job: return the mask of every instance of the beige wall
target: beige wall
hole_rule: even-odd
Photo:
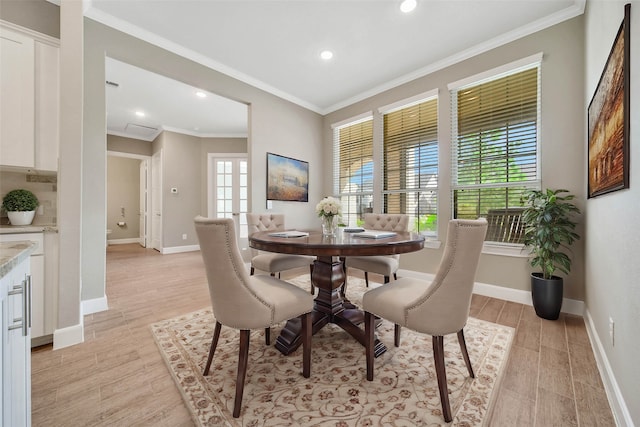
[[[577,195],[577,202],[581,207],[584,203],[584,183],[583,172],[585,120],[583,110],[584,101],[583,56],[583,18],[578,17],[415,80],[325,116],[325,164],[331,164],[332,152],[332,135],[331,124],[336,123],[366,112],[377,112],[377,108],[435,89],[439,91],[438,111],[439,117],[439,219],[439,238],[443,243],[446,239],[447,219],[452,217],[451,208],[450,176],[451,118],[448,84],[540,52],[544,54],[541,69],[542,116],[541,121],[540,148],[542,187],[565,188]],[[480,282],[521,290],[530,290],[529,267],[526,258],[482,254],[476,279]],[[574,259],[572,273],[565,281],[565,297],[580,300],[584,299],[583,249],[584,241],[580,241],[573,247]],[[427,249],[416,253],[401,255],[401,268],[423,272],[434,273],[442,255],[442,249]],[[331,192],[331,174],[326,174],[324,182],[326,191]],[[584,228],[580,224],[579,233]]]
[[[119,136],[113,135],[107,135],[107,150],[117,152],[132,154],[146,156],[152,156],[152,142]]]
[[[611,372],[618,384],[609,384],[605,376],[605,384],[611,387],[609,393],[622,397],[626,403],[626,409],[613,404],[614,413],[619,415],[618,426],[640,425],[640,371],[637,360],[640,349],[638,329],[640,322],[640,231],[637,226],[640,199],[640,84],[640,1],[633,0],[631,11],[631,50],[630,171],[630,188],[590,199],[586,203],[587,214],[585,227],[586,245],[585,266],[587,321],[598,331],[594,341],[594,348],[604,351],[608,364],[604,372]],[[614,40],[624,15],[624,4],[630,1],[595,1],[589,0],[585,15],[586,81],[582,111],[586,112],[600,77]],[[609,317],[615,322],[615,346],[611,341],[609,335]],[[583,172],[586,176],[586,153],[583,158]],[[582,190],[586,193],[586,182]]]
[[[60,20],[59,7],[52,3],[44,0],[2,0],[0,7],[0,19],[14,23],[31,29],[55,38],[60,38]]]
[[[130,158],[114,156],[107,156],[107,221],[106,226],[111,232],[107,239],[111,240],[139,238],[140,233],[139,221],[140,201],[140,160]],[[125,222],[124,226],[117,223]]]

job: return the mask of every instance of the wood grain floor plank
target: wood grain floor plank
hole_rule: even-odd
[[[491,420],[488,425],[492,427],[533,427],[535,418],[535,400],[529,399],[507,389],[503,387],[499,391],[495,407],[491,416]]]
[[[508,301],[505,301],[503,308],[496,322],[499,324],[516,328],[520,320],[524,306],[521,304]]]
[[[568,352],[559,350],[542,345],[540,353],[540,361],[538,387],[546,392],[551,392],[573,399],[573,388],[571,376],[571,371]]]
[[[501,300],[490,298],[480,311],[475,317],[479,319],[494,323],[496,322],[502,311],[505,301]]]

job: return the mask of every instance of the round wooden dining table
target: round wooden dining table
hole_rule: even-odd
[[[308,236],[296,237],[280,237],[269,235],[273,232],[266,231],[254,233],[249,238],[249,246],[258,250],[288,254],[312,255],[316,257],[311,274],[311,281],[318,290],[314,305],[312,330],[314,334],[330,323],[338,325],[363,345],[365,345],[364,329],[358,326],[364,322],[364,312],[347,300],[342,291],[346,277],[344,258],[350,256],[367,256],[400,254],[417,251],[424,247],[424,237],[418,233],[408,232],[400,232],[390,237],[380,238],[371,238],[359,237],[357,233],[344,232],[339,230],[335,236],[325,236],[319,231],[309,231]],[[288,321],[278,337],[275,345],[278,350],[286,355],[295,350],[302,342],[300,334],[301,320],[297,318]],[[386,351],[386,347],[376,337],[374,353],[376,358]]]

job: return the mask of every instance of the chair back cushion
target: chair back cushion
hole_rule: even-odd
[[[266,326],[271,323],[274,315],[274,306],[258,295],[252,288],[249,275],[243,261],[237,244],[235,228],[233,220],[228,218],[220,219],[211,219],[198,216],[194,219],[196,233],[198,238],[207,276],[214,317],[223,324],[241,329],[250,329],[258,325]]]
[[[270,230],[277,231],[281,231],[285,229],[284,220],[284,214],[267,214],[247,213],[248,234],[250,235],[256,232]]]
[[[362,228],[374,230],[382,230],[400,232],[406,232],[408,228],[408,216],[404,214],[386,214],[364,213],[364,224]]]
[[[250,236],[254,233],[262,231],[281,231],[285,230],[284,218],[284,214],[270,214],[246,213],[247,220],[248,234]],[[251,248],[251,256],[255,257],[264,252]]]
[[[476,271],[487,229],[487,223],[485,219],[477,220],[451,220],[448,225],[448,232],[443,257],[433,281],[424,294],[408,307],[405,314],[406,324],[409,328],[434,335],[444,335],[457,332],[463,328],[466,323],[468,316]]]

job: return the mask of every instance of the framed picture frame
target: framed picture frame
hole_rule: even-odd
[[[284,201],[308,202],[309,163],[308,162],[272,153],[267,153],[267,200]]]
[[[630,4],[626,4],[624,18],[615,39],[608,58],[592,99],[588,108],[588,199],[629,187],[629,182],[630,88]]]

